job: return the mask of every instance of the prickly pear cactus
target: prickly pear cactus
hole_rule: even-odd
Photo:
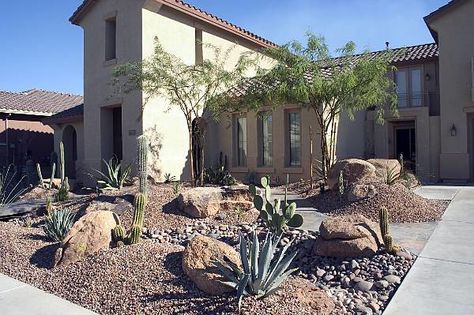
[[[278,199],[274,199],[273,205],[271,201],[271,190],[269,177],[261,177],[261,185],[264,190],[263,197],[257,194],[257,188],[253,185],[249,185],[249,190],[252,195],[255,208],[260,211],[260,216],[264,221],[270,230],[278,235],[281,235],[286,227],[299,228],[303,223],[303,218],[300,214],[296,214],[296,210],[297,208],[295,203],[288,204],[287,197],[287,191],[285,188],[285,199],[283,203]]]

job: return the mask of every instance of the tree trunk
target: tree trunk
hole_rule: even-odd
[[[190,171],[190,178],[193,186],[195,186],[194,164],[193,151],[193,137],[192,122],[188,122],[188,132],[189,140],[188,155]]]

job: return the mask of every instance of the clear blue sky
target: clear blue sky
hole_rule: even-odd
[[[397,47],[432,42],[432,39],[422,19],[427,14],[448,2],[448,0],[295,0],[288,1],[276,0],[188,0],[192,4],[230,21],[268,39],[280,44],[296,39],[302,40],[306,30],[325,36],[331,48],[338,48],[351,39],[355,41],[359,48],[375,50],[383,49],[386,41],[390,41],[391,47]],[[21,1],[3,1],[0,11],[0,90],[19,91],[38,88],[82,94],[83,68],[83,41],[81,28],[70,24],[68,18],[83,0],[23,0]]]

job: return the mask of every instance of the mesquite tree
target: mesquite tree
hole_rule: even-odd
[[[175,107],[179,108],[186,118],[189,140],[188,152],[190,167],[190,178],[194,184],[196,180],[194,164],[199,165],[198,175],[201,185],[203,184],[204,170],[204,153],[205,131],[206,122],[203,113],[208,110],[214,114],[214,102],[210,101],[223,92],[240,82],[254,67],[256,60],[252,53],[241,53],[234,64],[229,64],[236,46],[232,46],[226,49],[208,44],[203,44],[204,50],[204,60],[192,64],[188,64],[178,57],[166,51],[161,45],[156,38],[154,52],[149,58],[140,62],[123,64],[114,69],[114,85],[119,85],[125,93],[135,90],[142,90],[148,99],[157,96],[165,96],[170,108]],[[194,156],[199,156],[199,161],[194,161]],[[200,152],[195,153],[197,147]]]
[[[395,85],[390,73],[394,70],[390,63],[391,51],[376,54],[367,52],[359,55],[355,54],[356,47],[352,41],[332,55],[323,38],[308,32],[306,45],[295,40],[283,46],[266,49],[266,55],[274,59],[277,64],[270,70],[260,69],[256,77],[244,85],[232,90],[224,96],[228,99],[224,102],[227,110],[236,110],[246,106],[251,109],[257,110],[263,106],[282,106],[288,104],[299,104],[314,111],[320,139],[321,149],[321,178],[326,180],[328,169],[335,163],[337,126],[341,112],[346,112],[352,120],[354,116],[354,112],[372,107],[376,110],[378,121],[383,122],[384,111],[388,107],[393,113],[397,113],[396,108],[397,99]]]

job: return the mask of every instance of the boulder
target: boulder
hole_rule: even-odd
[[[237,252],[230,246],[225,243],[209,237],[203,236],[197,236],[190,241],[185,250],[183,255],[182,266],[183,270],[186,274],[196,285],[201,290],[212,295],[218,295],[234,291],[234,289],[221,283],[220,281],[227,281],[218,272],[213,265],[212,262],[216,260],[223,261],[224,257],[227,257],[230,261],[239,266],[241,266],[240,258]]]
[[[74,224],[69,232],[61,243],[59,248],[55,256],[55,265],[67,265],[81,260],[86,256],[94,253],[102,249],[109,248],[112,241],[111,233],[113,229],[118,223],[118,219],[114,213],[110,211],[95,211],[85,215],[76,222]]]
[[[80,211],[79,214],[80,216],[96,211],[112,211],[120,215],[127,212],[133,211],[133,200],[134,200],[132,195],[127,195],[124,197],[109,196],[105,195],[100,195],[94,200],[85,208]]]
[[[339,176],[341,171],[343,172],[344,181],[346,186],[366,180],[375,179],[376,177],[376,170],[375,166],[368,162],[360,159],[344,159],[346,160],[341,160],[335,163],[333,167],[329,170],[328,174],[328,178],[327,182],[329,189],[334,190],[338,189]]]
[[[360,215],[351,215],[349,216],[328,218],[322,222],[319,229],[320,234],[316,240],[314,247],[314,252],[316,255],[342,258],[365,257],[372,257],[377,251],[382,242],[382,238],[377,224]]]
[[[366,161],[373,165],[376,169],[376,176],[385,180],[387,178],[387,174],[388,172],[392,172],[394,176],[399,176],[401,172],[401,166],[400,162],[396,159],[370,159]]]
[[[333,314],[335,308],[335,304],[325,291],[319,288],[308,280],[300,278],[289,278],[283,288],[283,290],[277,291],[276,295],[281,295],[281,297],[287,301],[289,297],[288,292],[295,292],[290,295],[297,300],[295,301],[291,301],[299,304],[305,308],[310,308],[315,314],[322,315],[326,315]]]
[[[219,211],[220,207],[220,202],[222,199],[222,192],[221,188],[211,187],[198,187],[186,191],[182,193],[178,196],[178,201],[180,210],[184,212],[190,216],[194,218],[205,218],[216,215]]]
[[[377,193],[377,191],[374,185],[370,184],[353,184],[348,188],[347,193],[347,198],[349,202],[355,202],[363,199],[370,198],[374,197]]]

